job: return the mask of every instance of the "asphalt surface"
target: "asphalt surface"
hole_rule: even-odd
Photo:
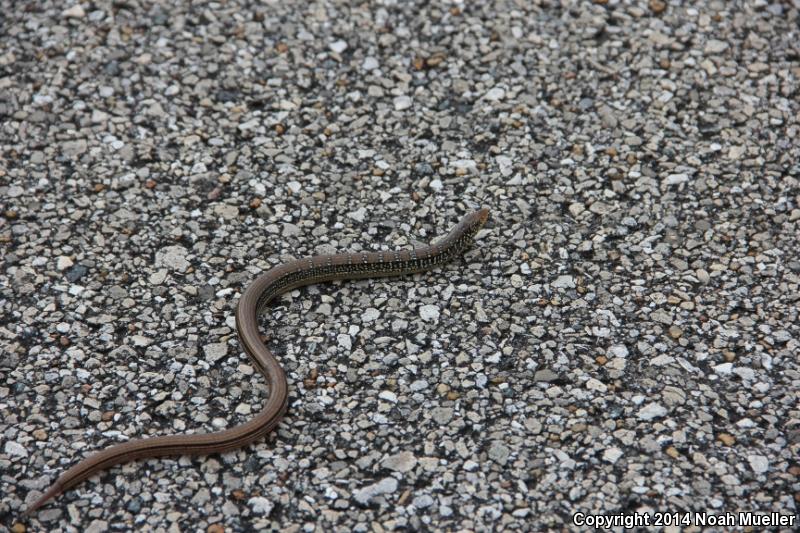
[[[625,519],[653,531],[760,531],[765,515],[774,529],[792,531],[800,502],[800,330],[798,326],[800,207],[800,2],[541,2],[168,2],[0,2],[0,526],[22,531],[515,531],[584,529],[599,522],[621,532]],[[247,420],[269,392],[237,344],[233,315],[238,295],[258,273],[291,258],[336,251],[393,250],[429,242],[478,205],[491,208],[491,219],[466,257],[434,272],[404,278],[328,284],[295,291],[270,307],[261,322],[267,343],[287,369],[291,395],[288,416],[268,439],[223,456],[146,460],[115,468],[61,495],[26,521],[19,515],[59,474],[92,451],[129,438],[222,429]]]

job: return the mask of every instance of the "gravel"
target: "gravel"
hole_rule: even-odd
[[[573,514],[760,511],[796,514],[800,498],[800,330],[798,326],[800,205],[800,3],[793,1],[381,2],[42,2],[0,2],[0,251],[0,524],[15,531],[195,530],[202,531],[519,531],[574,528]],[[140,436],[217,430],[247,421],[269,392],[236,341],[234,314],[237,297],[258,273],[291,258],[343,250],[392,250],[430,242],[478,204],[491,207],[491,220],[471,251],[445,268],[412,277],[337,283],[295,291],[269,307],[261,328],[286,370],[291,389],[287,417],[267,439],[221,456],[162,458],[117,467],[66,492],[22,524],[18,514],[66,469],[92,450]]]

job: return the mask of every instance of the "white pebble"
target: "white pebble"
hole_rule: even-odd
[[[646,405],[638,411],[637,415],[639,419],[646,420],[651,420],[655,418],[662,417],[666,415],[667,411],[664,407],[657,403],[653,402]]]
[[[434,305],[428,304],[420,307],[420,316],[424,321],[429,322],[437,322],[440,316],[440,312],[438,307]]]
[[[413,104],[413,100],[409,97],[405,95],[401,95],[394,98],[393,102],[395,110],[400,111],[410,108]]]
[[[348,47],[347,42],[343,40],[339,40],[329,44],[329,49],[336,53],[340,54],[345,51]]]

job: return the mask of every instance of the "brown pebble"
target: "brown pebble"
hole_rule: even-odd
[[[736,354],[731,351],[727,350],[723,352],[723,356],[726,362],[733,362],[736,358]]]
[[[224,527],[220,524],[210,524],[207,529],[207,533],[224,533],[225,531]]]
[[[48,434],[46,430],[42,429],[37,429],[32,432],[33,437],[37,440],[39,441],[43,441],[47,440],[48,436]]]
[[[145,182],[145,188],[149,189],[153,189],[155,188],[157,184],[156,181],[150,178],[148,178]]]
[[[101,192],[105,189],[105,185],[101,183],[98,183],[93,186],[93,192],[97,193]]]
[[[4,212],[4,216],[8,219],[15,219],[19,216],[18,215],[17,211],[9,209]]]
[[[231,491],[231,494],[232,498],[238,501],[241,501],[247,498],[247,495],[242,490],[238,489]]]
[[[11,532],[14,533],[25,533],[26,531],[26,526],[20,522],[16,522],[11,528]]]
[[[612,146],[607,148],[606,147],[605,153],[610,156],[612,157],[616,157],[618,154],[618,152],[616,148]]]
[[[601,366],[605,365],[608,361],[607,357],[600,355],[601,356],[597,356],[596,359],[597,364]]]
[[[438,53],[431,56],[426,59],[426,65],[429,67],[435,67],[442,63],[445,58],[445,54]]]
[[[305,388],[311,389],[316,387],[316,381],[318,377],[318,369],[313,367],[308,373],[306,377],[303,381]]]
[[[276,124],[274,127],[275,130],[278,135],[282,135],[285,131],[285,127],[281,124]]]
[[[717,435],[717,440],[721,442],[725,445],[727,446],[731,446],[735,443],[735,439],[732,435],[725,433],[721,433]]]
[[[287,44],[282,42],[277,44],[275,48],[278,53],[282,54],[287,52],[289,48]]]
[[[668,331],[669,331],[669,335],[674,339],[677,339],[681,337],[683,332],[682,331],[679,327],[675,326],[671,326]]]
[[[398,499],[397,504],[400,505],[404,505],[406,501],[407,501],[411,494],[411,490],[405,490]]]
[[[680,456],[680,452],[675,448],[672,446],[670,446],[665,450],[666,454],[675,459],[676,459]]]
[[[255,197],[250,201],[249,206],[252,209],[256,209],[260,207],[262,203],[262,199],[258,197]]]
[[[106,422],[111,421],[113,420],[115,413],[114,411],[104,411],[101,416],[101,420]]]
[[[458,392],[454,391],[450,391],[447,395],[447,399],[450,400],[456,400],[460,398],[460,394]]]
[[[667,8],[666,3],[662,0],[649,0],[649,7],[652,12],[656,14],[662,13]]]

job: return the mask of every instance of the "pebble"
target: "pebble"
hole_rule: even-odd
[[[747,458],[751,468],[755,474],[761,474],[765,473],[769,471],[769,462],[768,458],[762,455],[748,455]]]
[[[488,455],[490,459],[501,465],[505,465],[508,461],[510,454],[510,449],[502,443],[498,441],[494,441],[490,446],[488,450]]]
[[[74,264],[71,258],[67,256],[60,256],[57,260],[57,264],[56,266],[58,270],[65,270],[73,266]]]
[[[181,246],[169,246],[163,248],[156,252],[155,261],[155,265],[158,267],[162,267],[179,272],[185,272],[190,265],[187,259],[188,251]]]
[[[28,452],[25,447],[18,443],[11,440],[5,441],[4,449],[5,453],[16,456],[23,457],[28,457]]]
[[[637,414],[637,417],[643,420],[651,420],[665,416],[668,410],[661,405],[655,402],[651,402],[646,405],[639,410]]]
[[[413,100],[409,96],[401,95],[394,98],[393,103],[395,110],[402,111],[411,108],[413,104]]]
[[[506,92],[503,88],[498,87],[494,87],[485,94],[485,99],[491,101],[498,101],[502,100],[505,96]]]
[[[624,455],[622,450],[616,447],[609,447],[604,450],[603,455],[603,460],[604,460],[612,464],[614,464]]]
[[[262,497],[253,497],[248,500],[248,505],[254,514],[268,515],[273,511],[274,505],[268,498]]]
[[[353,495],[354,499],[360,504],[365,505],[369,503],[372,499],[385,494],[390,494],[396,492],[398,487],[398,481],[391,477],[387,477],[373,484],[365,486],[358,490]]]
[[[80,4],[76,4],[66,9],[62,12],[62,16],[66,18],[83,18],[86,14],[83,8]]]
[[[551,283],[552,287],[560,289],[571,289],[576,287],[575,279],[571,276],[567,275],[561,275],[556,278],[556,280]]]
[[[414,469],[417,463],[417,459],[412,452],[405,451],[386,457],[381,464],[383,467],[396,472],[405,473]]]
[[[380,311],[377,309],[369,307],[363,312],[361,316],[362,322],[371,322],[377,320],[380,316]]]
[[[203,347],[204,354],[207,361],[213,364],[217,362],[226,357],[228,352],[228,348],[227,343],[221,342],[223,343],[210,343]]]
[[[329,49],[336,53],[340,54],[345,51],[348,47],[347,41],[342,40],[338,40],[329,44]]]
[[[434,305],[427,304],[420,307],[419,314],[423,321],[430,322],[437,322],[440,316],[440,312],[438,307]]]

